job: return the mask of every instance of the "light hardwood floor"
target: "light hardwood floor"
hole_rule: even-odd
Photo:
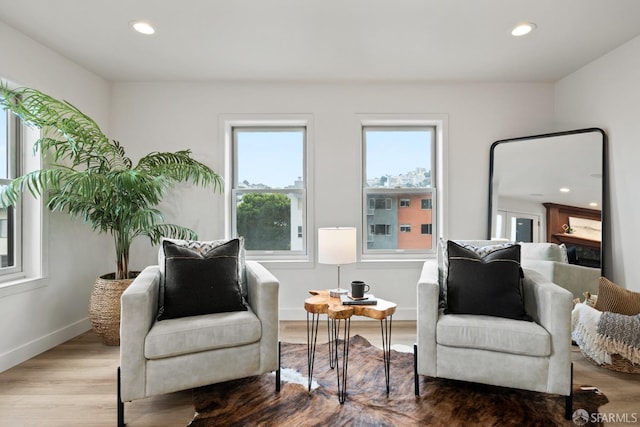
[[[99,427],[116,425],[116,371],[119,359],[119,347],[104,347],[93,332],[87,332],[22,364],[0,374],[0,427]],[[606,394],[610,402],[599,409],[603,413],[636,414],[640,426],[640,375],[621,374],[596,367],[584,359],[576,348],[573,353],[575,385],[595,385]],[[126,404],[126,419],[128,427],[185,427],[194,415],[190,390],[132,402]],[[281,322],[280,335],[283,342],[306,343],[306,322]],[[415,341],[415,322],[395,321],[393,325],[392,343],[412,346]],[[379,322],[370,321],[353,321],[351,335],[360,334],[376,345],[381,345]],[[326,335],[320,333],[318,339],[326,341]],[[632,424],[607,424],[611,425],[628,426]]]

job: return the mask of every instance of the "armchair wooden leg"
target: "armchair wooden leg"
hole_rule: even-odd
[[[419,397],[419,380],[417,366],[417,357],[418,359],[417,350],[417,346],[418,345],[414,344],[414,352],[413,356],[414,366],[414,381],[415,395]]]
[[[124,403],[121,397],[121,376],[120,367],[118,367],[117,372],[117,427],[123,427],[126,425],[124,421]]]
[[[279,340],[278,345],[278,367],[276,371],[276,392],[280,392],[281,388],[281,343]]]
[[[565,397],[565,419],[570,420],[572,419],[573,413],[573,363],[571,363],[570,386],[570,393],[569,395]]]

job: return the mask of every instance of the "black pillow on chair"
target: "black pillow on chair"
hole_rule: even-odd
[[[238,261],[239,239],[233,239],[222,245],[218,246],[203,254],[170,241],[163,241],[163,247],[165,258],[165,268],[164,277],[160,287],[158,320],[232,311],[247,311],[242,295],[238,278]]]
[[[522,271],[520,265],[520,245],[503,245],[494,247],[478,248],[467,245],[463,246],[449,240],[447,244],[448,260],[447,289],[447,306],[444,314],[463,314],[486,315],[522,320],[531,320],[524,310],[523,292],[521,287]]]

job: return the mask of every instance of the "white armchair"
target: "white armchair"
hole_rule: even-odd
[[[279,365],[278,318],[278,280],[259,263],[247,260],[245,268],[245,284],[247,291],[248,310],[209,314],[157,321],[159,289],[163,277],[158,265],[147,267],[121,296],[121,329],[120,366],[118,370],[118,426],[124,426],[124,402],[225,381],[276,371],[276,392],[280,388]]]
[[[559,245],[552,243],[521,243],[522,249],[522,266],[536,271],[544,276],[548,280],[572,292],[575,298],[583,298],[583,292],[589,292],[592,294],[598,294],[599,281],[602,274],[600,269],[573,264],[569,264]]]
[[[414,349],[415,375],[415,394],[419,395],[419,375],[474,382],[562,395],[566,396],[566,406],[565,417],[570,420],[572,411],[571,317],[572,294],[546,279],[540,274],[532,270],[524,269],[523,287],[525,312],[532,318],[533,322],[483,315],[461,314],[445,314],[440,305],[439,267],[436,260],[425,261],[417,287],[418,308],[417,317],[417,343]]]

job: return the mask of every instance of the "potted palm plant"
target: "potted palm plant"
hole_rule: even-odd
[[[0,206],[16,205],[22,193],[27,190],[35,197],[45,195],[48,209],[55,211],[63,211],[90,224],[94,231],[111,234],[115,245],[115,272],[99,277],[92,292],[89,311],[92,326],[107,345],[119,345],[120,296],[136,275],[129,271],[129,252],[132,241],[138,236],[148,236],[153,244],[157,244],[163,236],[184,239],[197,239],[195,232],[179,225],[165,223],[162,215],[157,206],[170,188],[178,182],[190,182],[196,185],[212,186],[215,191],[222,189],[222,178],[210,168],[192,158],[190,150],[171,152],[153,152],[141,158],[135,165],[119,142],[106,137],[95,121],[68,102],[58,100],[33,88],[19,88],[11,91],[5,83],[0,83],[0,105],[16,114],[28,125],[41,129],[41,136],[34,146],[34,152],[40,152],[47,161],[45,167],[16,178],[0,190]]]

